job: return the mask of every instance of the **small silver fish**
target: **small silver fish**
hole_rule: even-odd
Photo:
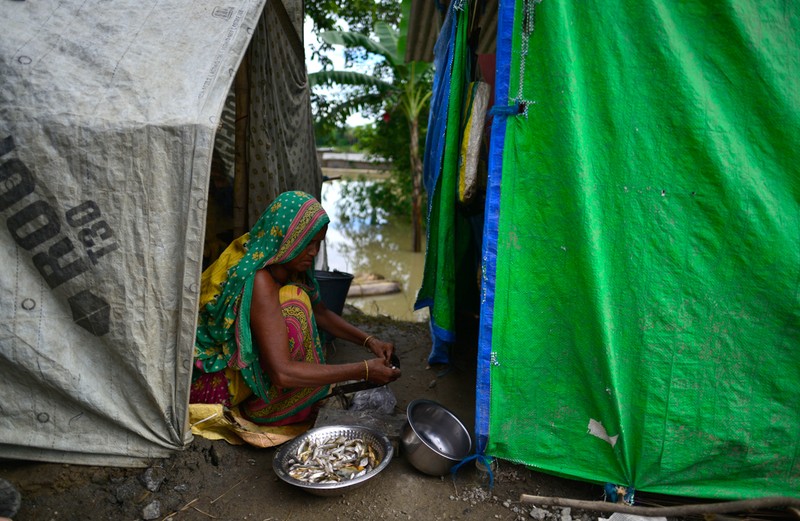
[[[319,441],[308,439],[301,443],[296,452],[287,459],[289,475],[295,479],[312,483],[333,483],[356,478],[364,475],[379,465],[380,461],[371,445],[364,440],[357,438],[349,439],[343,436],[329,438]]]

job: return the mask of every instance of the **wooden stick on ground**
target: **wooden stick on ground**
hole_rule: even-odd
[[[601,512],[617,512],[652,517],[683,516],[701,514],[717,514],[750,511],[761,509],[771,509],[788,508],[792,510],[800,508],[800,499],[787,497],[772,497],[713,503],[697,504],[661,507],[643,507],[611,502],[579,500],[565,498],[536,496],[523,494],[519,497],[521,502],[537,505],[559,506]]]
[[[192,504],[196,502],[200,498],[195,498],[178,510],[173,512],[169,514],[160,521],[168,521],[172,519],[175,515],[188,509]]]
[[[213,504],[220,499],[225,495],[244,481],[245,481],[245,478],[242,478],[241,480],[229,488],[219,496],[216,498],[210,501],[210,504]]]

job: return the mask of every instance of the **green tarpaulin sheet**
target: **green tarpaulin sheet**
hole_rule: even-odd
[[[487,221],[497,229],[488,242],[489,261],[482,321],[491,327],[481,340],[480,368],[488,374],[489,398],[479,406],[479,439],[486,439],[486,453],[560,475],[633,487],[637,490],[708,498],[742,498],[775,495],[800,496],[800,4],[775,0],[711,2],[520,0],[501,4],[497,63],[507,66],[507,105],[519,104],[521,114],[505,118],[501,134],[493,134],[493,146],[501,146],[502,165],[491,170]]]

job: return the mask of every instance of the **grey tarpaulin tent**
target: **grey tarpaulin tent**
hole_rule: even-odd
[[[93,464],[132,465],[182,449],[190,440],[187,427],[187,404],[205,223],[210,161],[222,110],[250,41],[276,23],[275,13],[302,21],[302,2],[250,0],[218,5],[183,0],[142,2],[89,0],[80,2],[3,2],[0,12],[4,24],[0,38],[0,222],[0,380],[0,457]],[[295,186],[317,193],[321,180],[315,160],[303,159],[306,185],[292,184],[291,167],[277,174],[282,186],[268,186],[267,193]],[[265,82],[251,82],[250,99],[265,102],[256,89],[269,89]],[[281,160],[273,145],[260,171]],[[302,139],[284,140],[314,145],[309,119]],[[304,68],[294,92],[302,100]]]

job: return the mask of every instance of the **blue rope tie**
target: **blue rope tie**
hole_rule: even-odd
[[[512,105],[502,106],[498,105],[494,105],[489,111],[489,115],[500,117],[509,117],[518,115],[520,111],[520,105],[517,101]]]
[[[634,495],[635,491],[633,487],[627,487],[621,486],[611,483],[606,483],[604,486],[604,493],[608,502],[616,503],[623,502],[628,505],[633,505],[634,501]]]
[[[467,463],[474,460],[481,462],[487,470],[489,475],[489,488],[492,489],[494,482],[494,477],[492,469],[492,464],[495,459],[482,454],[474,454],[465,458],[451,468],[451,472],[453,479],[455,479],[455,475],[462,466]]]

